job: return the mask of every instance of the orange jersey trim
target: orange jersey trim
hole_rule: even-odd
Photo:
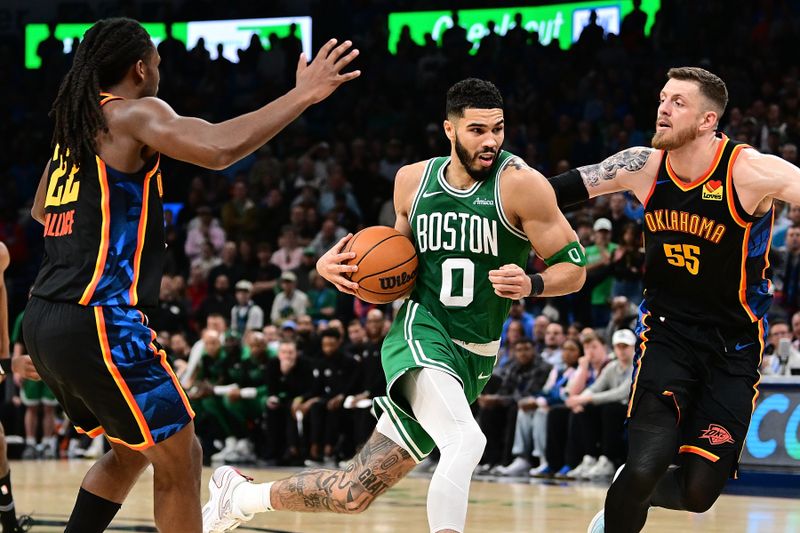
[[[124,98],[119,96],[114,95],[110,93],[105,92],[101,92],[100,95],[102,98],[99,105],[102,107],[102,106],[111,101],[120,100],[124,100]]]
[[[670,161],[669,153],[667,153],[666,160],[666,169],[668,174],[674,183],[684,192],[688,191],[700,185],[708,179],[715,171],[720,162],[724,149],[728,142],[728,137],[723,134],[716,153],[713,158],[711,164],[704,174],[695,180],[687,184],[678,178],[671,166]]]
[[[117,367],[113,361],[107,335],[103,313],[103,309],[97,305],[94,309],[99,340],[104,361],[107,367],[124,398],[131,412],[136,420],[140,431],[145,441],[138,444],[131,444],[107,435],[107,438],[113,442],[122,444],[132,449],[139,450],[149,447],[155,444],[145,418],[134,398],[127,384],[122,377]]]
[[[141,259],[143,249],[145,241],[148,212],[150,180],[154,174],[158,171],[160,160],[160,154],[157,158],[154,168],[145,175],[143,186],[142,205],[141,209],[137,235],[137,246],[134,254],[133,269],[133,277],[129,291],[129,299],[130,305],[134,306],[138,304],[138,300],[137,287],[140,275]]]
[[[684,445],[679,448],[679,453],[693,453],[702,457],[712,462],[716,462],[719,460],[719,456],[716,455],[701,448],[694,446]]]
[[[732,171],[736,160],[744,148],[750,147],[746,145],[737,145],[733,150],[730,158],[726,175],[726,202],[732,217],[740,227],[745,227],[749,224],[740,215],[735,206],[734,199],[734,192],[732,182]]]
[[[92,438],[94,438],[104,433],[104,427],[100,426],[88,431],[78,426],[74,426],[78,433],[85,434]]]
[[[90,282],[79,301],[80,305],[88,305],[90,302],[105,268],[110,238],[110,195],[105,163],[96,155],[96,159],[101,196],[100,206],[102,218],[101,227],[101,240],[96,261],[95,269]]]
[[[742,256],[740,269],[741,269],[740,275],[739,298],[740,303],[745,312],[752,322],[756,322],[758,320],[748,305],[746,298],[746,263],[748,256],[748,245],[750,236],[751,224],[746,224],[742,247]]]
[[[189,400],[185,393],[185,392],[171,366],[167,360],[166,352],[162,349],[157,351],[154,345],[151,342],[150,347],[156,356],[160,357],[160,362],[162,366],[169,375],[180,396],[184,406],[192,419],[195,419],[195,413],[192,408]]]
[[[649,201],[653,194],[655,190],[658,179],[659,172],[657,171],[653,179],[653,182],[649,191],[643,203],[643,208],[646,208]],[[660,151],[661,153],[661,158],[659,163],[656,168],[660,170],[661,164],[662,159],[663,161],[664,155],[664,151]]]
[[[756,407],[757,400],[760,394],[759,387],[761,379],[760,366],[763,360],[763,355],[765,347],[764,344],[764,320],[763,318],[758,321],[758,341],[760,346],[759,361],[757,368],[758,378],[756,382],[753,386],[753,390],[754,392],[752,400],[751,419]],[[743,443],[739,455],[739,463],[745,447],[746,437]],[[738,468],[734,477],[738,479]]]
[[[672,391],[663,391],[662,395],[670,397],[673,401],[676,409],[677,415],[677,419],[676,426],[680,426],[681,416],[681,412],[677,399]]]
[[[642,361],[645,355],[646,349],[646,342],[649,340],[646,335],[650,328],[646,323],[647,318],[648,318],[652,315],[649,311],[642,319],[642,324],[645,328],[641,334],[641,338],[643,339],[640,344],[641,354],[636,363],[637,367],[636,377],[633,383],[628,405],[626,417],[630,419],[639,378],[641,374]]]

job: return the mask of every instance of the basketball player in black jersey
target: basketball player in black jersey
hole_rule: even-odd
[[[643,528],[649,506],[703,513],[716,501],[729,476],[735,477],[742,448],[758,393],[759,369],[767,327],[765,316],[772,299],[770,281],[765,278],[773,219],[773,198],[800,204],[800,169],[776,157],[731,140],[716,130],[727,103],[727,89],[722,79],[699,67],[672,68],[661,93],[652,148],[629,148],[598,164],[582,167],[551,178],[562,207],[593,197],[628,189],[644,204],[646,257],[643,300],[637,332],[639,337],[628,411],[629,449],[627,462],[608,491],[604,510],[594,518],[589,531],[634,532]],[[668,468],[678,454],[677,468]]]
[[[146,31],[134,20],[119,18],[98,21],[86,32],[52,107],[55,124],[51,157],[40,182],[32,213],[44,225],[45,256],[24,317],[25,341],[37,369],[79,431],[92,435],[105,434],[113,448],[87,472],[66,531],[84,533],[104,531],[144,468],[153,464],[155,524],[161,532],[201,532],[200,493],[201,451],[194,435],[191,407],[142,311],[157,304],[164,249],[160,154],[211,169],[222,169],[258,149],[311,105],[329,96],[339,85],[358,76],[359,72],[340,73],[358,55],[349,42],[328,41],[309,65],[302,53],[298,61],[296,87],[280,98],[256,111],[216,124],[177,115],[168,104],[155,97],[159,81],[159,56]]]

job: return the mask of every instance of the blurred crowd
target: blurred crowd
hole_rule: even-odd
[[[669,66],[700,65],[720,75],[728,85],[731,101],[719,127],[726,135],[797,164],[800,135],[800,71],[794,45],[800,36],[800,10],[792,1],[663,1],[649,37],[644,32],[646,16],[637,9],[622,22],[620,35],[607,34],[592,20],[570,51],[540,43],[539,36],[518,26],[499,36],[492,26],[473,56],[464,30],[457,27],[418,46],[404,30],[394,56],[387,51],[387,11],[401,9],[387,2],[326,2],[326,16],[313,19],[316,42],[333,35],[351,38],[362,52],[356,66],[364,75],[309,111],[266,146],[224,171],[212,172],[174,161],[163,160],[167,255],[158,308],[145,310],[191,399],[207,458],[231,462],[261,459],[276,464],[331,463],[348,457],[372,431],[371,399],[385,392],[379,349],[396,307],[376,306],[337,292],[315,272],[315,260],[343,236],[369,225],[394,225],[392,190],[395,173],[402,165],[451,151],[441,127],[446,89],[457,80],[475,75],[496,82],[505,99],[505,147],[547,176],[600,160],[629,146],[648,145],[654,126],[658,93]],[[642,283],[641,205],[629,194],[598,198],[566,214],[587,251],[589,277],[583,290],[571,296],[515,302],[505,328],[496,373],[476,405],[476,415],[490,440],[482,469],[497,474],[559,474],[574,477],[609,476],[626,455],[623,429]],[[72,58],[53,37],[39,45],[43,69],[24,70],[21,38],[0,40],[0,72],[15,83],[0,84],[0,117],[11,134],[0,156],[0,239],[8,245],[13,261],[7,279],[13,318],[20,314],[42,257],[42,229],[28,214],[35,189],[48,155],[52,125],[46,114]],[[189,51],[171,36],[161,43],[161,96],[180,113],[218,122],[262,105],[291,88],[301,41],[293,35],[269,38],[268,51],[256,37],[233,64],[222,56],[213,60],[202,42]],[[775,294],[764,374],[800,373],[800,205],[777,205],[770,261]],[[31,413],[5,427],[25,434],[29,455],[55,455],[56,410],[43,392],[22,397]],[[244,1],[224,4],[192,2],[192,19],[258,16]],[[529,272],[544,269],[544,263],[532,252]],[[150,20],[132,4],[127,15]],[[419,2],[399,2],[403,9],[419,8]]]

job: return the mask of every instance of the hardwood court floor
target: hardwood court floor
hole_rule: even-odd
[[[544,533],[583,532],[591,518],[601,506],[606,486],[586,483],[563,484],[534,481],[530,483],[494,482],[476,480],[472,483],[467,532],[540,532]],[[356,516],[276,513],[262,514],[235,531],[297,533],[301,532],[342,533],[427,532],[425,503],[429,477],[412,475],[378,500],[366,513]],[[657,509],[652,510],[645,532],[686,533],[696,531],[707,533],[789,533],[800,532],[800,501],[789,499],[724,495],[707,514],[693,515]],[[62,531],[83,475],[93,463],[86,461],[11,461],[12,480],[18,513],[32,513],[37,522],[31,533]],[[152,473],[146,470],[108,531],[154,531],[152,517]],[[288,470],[244,469],[259,482],[287,475]],[[205,502],[211,468],[203,471],[203,498]]]

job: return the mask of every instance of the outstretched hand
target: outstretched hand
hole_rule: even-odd
[[[345,73],[340,72],[359,55],[359,50],[355,49],[348,51],[353,43],[348,40],[337,46],[337,39],[331,39],[321,48],[313,61],[309,64],[305,53],[301,53],[299,58],[296,75],[296,87],[310,98],[313,104],[322,101],[341,85],[360,76],[360,69]]]
[[[331,283],[341,292],[356,296],[356,291],[359,287],[357,283],[351,281],[344,275],[347,273],[353,273],[358,270],[358,266],[343,264],[343,262],[355,258],[356,254],[353,252],[342,252],[343,248],[352,237],[349,233],[323,255],[321,256],[316,265],[317,271],[321,276]]]

